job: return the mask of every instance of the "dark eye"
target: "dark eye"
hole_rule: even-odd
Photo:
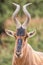
[[[17,38],[16,32],[14,35],[15,38]]]
[[[26,35],[25,35],[24,38],[25,41],[28,36]]]
[[[24,36],[23,39],[24,40],[27,38]]]

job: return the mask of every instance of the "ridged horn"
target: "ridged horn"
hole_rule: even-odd
[[[29,3],[23,6],[23,11],[27,18],[26,17],[26,22],[25,20],[22,26],[25,30],[26,29],[29,22],[31,18],[31,16],[29,12],[27,11],[26,7],[30,5],[31,4],[33,3]]]
[[[14,21],[16,25],[17,29],[21,27],[21,25],[19,21],[17,20],[16,16],[18,13],[20,9],[20,5],[16,4],[17,3],[12,3],[15,7],[16,5],[16,10],[14,12],[12,16],[12,18]]]

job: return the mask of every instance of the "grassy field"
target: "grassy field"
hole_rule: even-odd
[[[29,39],[28,37],[28,42],[33,48],[34,49],[38,51],[43,51],[43,18],[37,18],[39,17],[35,18],[31,20],[27,29],[28,32],[36,29],[36,35],[32,38]],[[15,42],[15,38],[11,38],[11,37],[3,35],[2,37],[3,45],[0,45],[0,65],[12,65],[12,60],[14,48]],[[12,19],[8,19],[7,21],[6,19],[5,25],[7,29],[10,29],[14,31],[16,30],[16,28],[13,21],[10,20]],[[22,19],[20,18],[18,19],[22,22],[20,23],[24,23],[22,21],[26,20],[25,19],[25,17],[22,17]]]

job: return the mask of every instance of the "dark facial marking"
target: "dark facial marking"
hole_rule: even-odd
[[[17,52],[20,52],[21,51],[22,43],[22,39],[18,39],[17,44]]]
[[[17,36],[25,36],[25,28],[24,30],[21,26],[18,30],[17,28]]]

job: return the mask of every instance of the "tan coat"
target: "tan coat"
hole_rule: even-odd
[[[26,44],[26,45],[23,52],[24,52],[24,56],[20,59],[21,58],[15,58],[15,56],[13,56],[13,60],[12,65],[43,65],[43,53],[41,52],[34,51],[30,45],[28,44]]]

